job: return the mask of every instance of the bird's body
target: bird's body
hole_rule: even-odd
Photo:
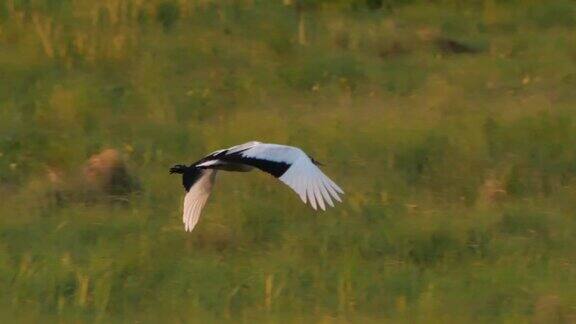
[[[177,165],[170,169],[170,173],[182,174],[182,182],[187,193],[184,202],[183,220],[186,231],[191,231],[197,223],[200,214],[211,192],[217,171],[226,171],[247,172],[257,168],[272,175],[289,186],[298,193],[305,204],[308,200],[315,210],[318,206],[325,211],[325,202],[333,207],[333,199],[340,201],[339,193],[343,195],[343,191],[318,168],[319,163],[310,157],[299,148],[283,145],[262,143],[253,141],[226,149],[215,151],[189,166]]]

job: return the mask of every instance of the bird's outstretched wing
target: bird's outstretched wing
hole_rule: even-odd
[[[186,231],[192,231],[199,219],[200,214],[210,195],[217,170],[207,169],[202,170],[199,170],[200,174],[196,177],[195,181],[187,190],[184,201],[183,217],[183,221]]]
[[[332,207],[334,207],[331,197],[340,202],[341,200],[337,193],[344,194],[343,190],[329,178],[312,162],[308,156],[303,156],[294,161],[288,169],[279,179],[293,189],[301,198],[304,203],[308,201],[315,210],[317,205],[323,210],[325,210],[325,201]]]
[[[316,166],[308,155],[299,148],[289,146],[256,142],[249,142],[231,148],[214,152],[198,162],[196,166],[200,168],[216,168],[223,163],[231,163],[242,164],[254,167],[271,174],[286,184],[299,194],[304,203],[310,202],[311,206],[316,210],[318,206],[325,211],[325,203],[334,207],[332,198],[341,201],[338,193],[343,194],[342,189],[330,179]]]

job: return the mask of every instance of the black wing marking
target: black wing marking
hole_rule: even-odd
[[[241,154],[246,150],[238,151],[227,155],[228,150],[223,150],[210,155],[193,164],[198,165],[210,161],[218,160],[226,162],[243,164],[258,168],[263,171],[268,173],[277,178],[281,177],[290,167],[292,165],[285,162],[281,162],[273,161],[251,157],[246,157]],[[208,169],[215,168],[218,164],[214,164],[199,168],[204,168]]]
[[[183,185],[187,193],[190,189],[198,180],[202,175],[204,171],[200,168],[198,168],[193,166],[188,168],[187,168],[185,172],[183,173],[182,178]]]
[[[229,162],[245,164],[250,166],[255,167],[263,171],[268,173],[277,178],[281,177],[288,169],[291,165],[287,163],[283,162],[279,162],[262,159],[255,158],[251,157],[246,157],[242,156],[242,152],[236,152],[225,156],[219,159]]]

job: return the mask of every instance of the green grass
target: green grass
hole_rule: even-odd
[[[302,322],[557,323],[576,322],[576,43],[572,34],[576,23],[576,5],[569,1],[389,1],[391,7],[371,10],[376,1],[318,1],[301,13],[279,1],[20,1],[0,3],[0,318],[12,322]],[[180,213],[183,192],[178,178],[168,175],[168,168],[177,163],[190,163],[208,152],[254,139],[300,146],[326,165],[323,170],[347,191],[342,204],[321,214],[300,203],[298,196],[265,174],[222,174],[194,233],[184,233]],[[85,159],[110,146],[121,151],[141,188],[122,204],[77,198],[60,200],[48,180],[48,170],[60,170],[70,184],[77,182]],[[473,49],[473,53],[456,53],[438,45],[438,39],[450,39]],[[307,43],[299,44],[298,27],[303,16]]]

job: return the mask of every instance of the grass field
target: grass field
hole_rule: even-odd
[[[121,0],[0,0],[0,316],[2,322],[202,323],[223,321],[291,323],[396,322],[425,323],[575,323],[576,317],[576,5],[575,1],[498,0],[470,1],[387,1],[379,8],[379,1],[183,0],[163,1]],[[346,191],[343,203],[323,213],[314,211],[289,189],[264,173],[219,175],[214,193],[194,233],[185,233],[181,220],[183,192],[178,178],[167,173],[175,163],[189,163],[214,150],[252,140],[300,146],[325,165],[322,169]],[[87,158],[105,148],[119,149],[140,188],[119,202],[76,195],[62,200],[49,176],[58,171],[72,192]]]

